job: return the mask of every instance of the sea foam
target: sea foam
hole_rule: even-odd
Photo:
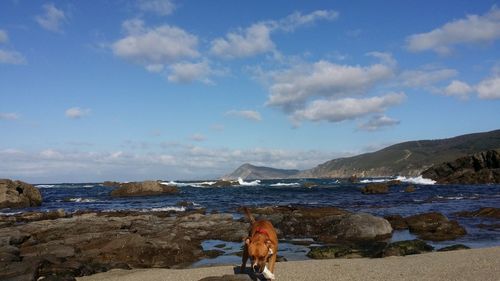
[[[260,185],[261,180],[256,180],[249,182],[245,182],[243,179],[239,178],[238,179],[238,183],[243,186],[255,186]]]
[[[293,183],[283,183],[279,182],[279,183],[272,184],[269,186],[276,187],[280,187],[295,186],[300,186],[300,183],[295,182]]]
[[[422,176],[414,177],[409,177],[399,176],[395,179],[403,182],[424,185],[432,185],[436,183],[437,182],[431,179],[423,178]]]

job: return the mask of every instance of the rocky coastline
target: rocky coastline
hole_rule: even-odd
[[[94,274],[116,268],[126,269],[137,268],[187,268],[194,262],[220,254],[202,250],[201,243],[206,240],[217,240],[239,242],[247,235],[248,223],[244,218],[235,219],[231,213],[208,213],[203,210],[178,213],[174,212],[80,212],[69,214],[61,210],[47,213],[32,212],[0,217],[0,269],[0,280],[72,280],[76,277]],[[423,240],[404,241],[392,243],[387,239],[391,237],[393,229],[401,229],[401,221],[394,218],[383,218],[363,213],[352,213],[342,209],[333,207],[304,207],[281,206],[256,208],[251,211],[258,217],[271,220],[277,229],[281,241],[292,241],[297,238],[312,238],[311,244],[321,244],[322,246],[310,245],[309,257],[316,259],[332,258],[375,257],[415,254],[435,250]],[[404,225],[419,234],[421,239],[433,240],[431,233],[440,239],[454,239],[460,236],[450,235],[450,229],[464,229],[457,223],[449,220],[441,214],[422,214],[402,219]],[[499,211],[494,209],[482,213],[491,214]],[[457,235],[464,235],[459,230]]]

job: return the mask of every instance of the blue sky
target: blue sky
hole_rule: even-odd
[[[121,180],[214,178],[229,172],[244,162],[281,168],[309,168],[330,159],[376,150],[388,145],[408,140],[445,138],[467,133],[498,129],[500,124],[500,11],[496,1],[341,1],[177,1],[173,0],[105,1],[23,1],[7,0],[0,4],[0,176],[37,183]]]

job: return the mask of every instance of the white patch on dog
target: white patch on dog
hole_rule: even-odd
[[[273,255],[274,252],[273,251],[271,248],[269,248],[268,253],[268,255]]]
[[[275,275],[270,271],[269,270],[266,265],[262,273],[266,279],[269,279],[273,280],[275,279]]]

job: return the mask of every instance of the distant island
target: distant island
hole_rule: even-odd
[[[461,157],[489,150],[500,149],[500,130],[462,135],[446,139],[409,141],[396,144],[374,152],[361,154],[357,156],[333,159],[308,170],[288,170],[256,166],[246,163],[239,167],[233,172],[221,178],[230,180],[241,178],[245,180],[289,178],[333,178],[364,177],[385,177],[397,175],[404,176],[419,176],[424,171],[435,165],[456,160]]]

